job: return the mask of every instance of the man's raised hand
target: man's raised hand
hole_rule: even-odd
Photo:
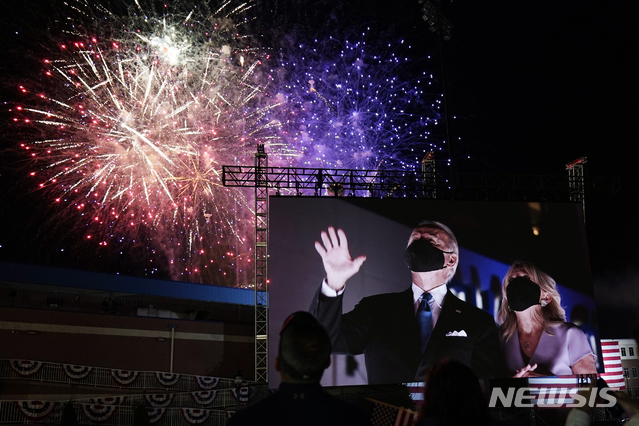
[[[326,273],[326,281],[329,287],[336,291],[343,289],[347,280],[358,272],[361,266],[366,259],[366,256],[360,256],[352,260],[348,248],[348,242],[344,231],[340,229],[336,230],[332,227],[328,227],[328,233],[322,230],[321,235],[322,243],[315,241],[315,248],[322,258],[323,263]]]

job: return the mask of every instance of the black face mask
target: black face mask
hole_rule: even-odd
[[[539,286],[533,282],[527,277],[516,277],[511,279],[506,289],[508,302],[510,309],[519,312],[523,311],[530,307],[540,303],[541,290]]]
[[[405,251],[404,258],[410,270],[414,272],[428,272],[438,270],[445,268],[445,262],[444,253],[454,253],[452,252],[445,252],[433,246],[426,239],[417,239],[408,246]]]

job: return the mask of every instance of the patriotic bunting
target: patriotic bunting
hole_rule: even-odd
[[[179,374],[170,373],[166,373],[156,372],[156,377],[162,386],[169,387],[173,386],[174,385],[178,382],[180,378]]]
[[[119,386],[130,386],[142,375],[144,383],[139,383],[136,387],[154,388],[146,382],[149,376],[155,375],[157,380],[162,387],[170,388],[178,384],[183,375],[175,373],[159,372],[145,372],[126,370],[109,369],[71,364],[55,364],[26,360],[14,359],[1,361],[8,362],[12,370],[21,377],[32,379],[35,374],[45,372],[48,378],[49,370],[42,369],[54,369],[58,375],[61,367],[67,378],[75,381],[87,378],[92,372],[100,383],[113,386],[113,382],[108,382],[108,376],[104,377],[102,372],[109,374]],[[186,385],[193,390],[195,383],[190,381],[190,377],[194,377],[197,385],[203,391],[188,392],[198,408],[180,408],[183,417],[191,424],[198,424],[203,423],[209,419],[212,412],[209,408],[213,407],[218,395],[217,387],[223,379],[216,377],[192,375],[187,377]],[[127,404],[127,396],[112,396],[99,398],[86,398],[84,403],[75,404],[91,422],[103,422],[111,418],[118,406],[123,406]],[[176,393],[164,394],[143,394],[152,423],[156,423],[164,417],[174,403]],[[12,401],[19,407],[19,411],[28,419],[39,419],[47,416],[61,403],[55,402],[29,401]],[[242,404],[248,403],[253,390],[247,386],[239,388],[224,389],[225,392],[229,391],[235,400]],[[184,398],[187,392],[177,394]]]
[[[91,404],[104,405],[123,405],[126,399],[126,396],[117,396],[115,397],[109,397],[90,399],[89,400]]]
[[[139,373],[137,371],[117,370],[111,370],[111,375],[119,384],[124,385],[130,385],[137,378]]]
[[[34,374],[39,371],[43,364],[44,363],[36,361],[20,360],[10,360],[10,365],[13,370],[18,374],[22,376],[29,376]]]
[[[63,369],[67,376],[72,379],[77,380],[84,378],[92,371],[92,367],[72,365],[67,364],[63,364]]]
[[[194,392],[190,394],[196,403],[202,406],[208,406],[212,404],[216,398],[218,392],[214,390],[212,391],[208,391]]]
[[[166,408],[147,408],[147,412],[149,417],[150,423],[153,424],[157,422],[162,419],[162,418],[166,412]]]
[[[117,406],[112,406],[92,404],[81,404],[84,413],[91,421],[98,422],[103,422],[109,419],[117,409]]]
[[[204,390],[210,390],[215,388],[218,386],[220,379],[215,377],[201,376],[195,376],[196,381],[199,387]]]
[[[210,411],[206,410],[186,408],[181,408],[180,411],[185,419],[186,419],[188,423],[193,424],[199,424],[203,423],[207,420],[210,415]]]
[[[174,397],[174,394],[145,394],[145,398],[149,405],[156,408],[161,407],[166,407],[170,405]]]
[[[57,404],[56,402],[42,401],[17,401],[15,402],[19,409],[22,414],[26,417],[30,419],[41,419],[47,416],[53,411]]]
[[[249,401],[250,389],[249,387],[241,387],[239,390],[239,395],[237,389],[231,389],[231,392],[233,396],[236,400],[238,400],[243,403],[247,403]]]

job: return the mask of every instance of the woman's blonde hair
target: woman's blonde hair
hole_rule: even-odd
[[[509,309],[506,289],[510,281],[512,274],[517,270],[523,271],[530,280],[539,285],[540,289],[551,296],[551,300],[541,311],[541,315],[536,314],[536,318],[543,326],[545,332],[551,335],[554,334],[552,327],[564,322],[566,317],[564,308],[561,307],[561,297],[557,289],[556,282],[547,274],[542,271],[529,261],[516,261],[510,267],[502,280],[502,301],[498,316],[498,322],[500,325],[500,329],[505,341],[508,341],[513,334],[517,326],[517,318],[515,312]]]

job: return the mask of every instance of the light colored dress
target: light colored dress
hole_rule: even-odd
[[[549,376],[572,375],[572,366],[586,356],[595,357],[586,337],[582,330],[573,323],[565,322],[553,327],[554,335],[550,335],[543,331],[536,349],[529,362],[525,362],[519,343],[517,329],[507,342],[502,342],[502,348],[508,372],[511,376],[527,365],[538,364],[535,373]]]

